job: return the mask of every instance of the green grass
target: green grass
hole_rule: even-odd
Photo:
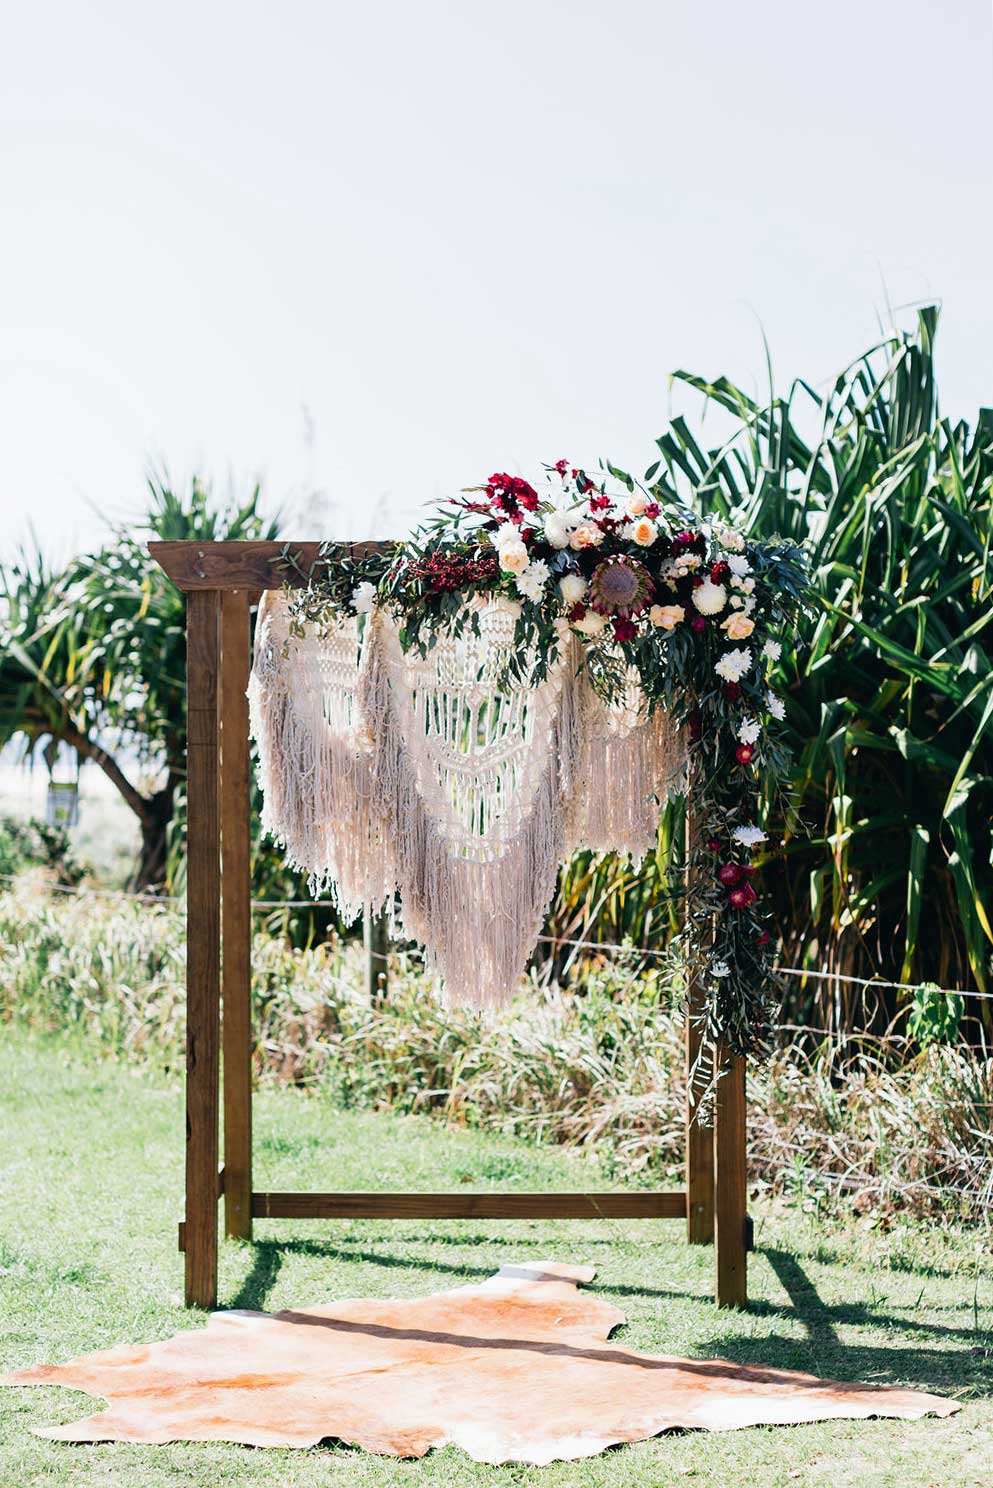
[[[334,1445],[307,1451],[256,1450],[224,1445],[76,1446],[34,1438],[30,1426],[72,1420],[89,1409],[86,1397],[52,1388],[0,1390],[0,1486],[18,1488],[38,1484],[85,1488],[108,1484],[184,1488],[233,1483],[280,1488],[334,1484],[622,1485],[751,1483],[760,1488],[794,1485],[983,1485],[993,1471],[993,1287],[988,1240],[910,1225],[831,1224],[780,1204],[756,1210],[758,1251],[751,1262],[749,1313],[717,1313],[710,1300],[712,1252],[684,1245],[680,1226],[613,1221],[548,1223],[400,1222],[259,1223],[254,1245],[227,1244],[221,1263],[221,1304],[273,1308],[352,1295],[417,1295],[485,1276],[503,1261],[540,1255],[593,1262],[601,1290],[629,1315],[621,1336],[635,1347],[697,1357],[722,1356],[878,1383],[899,1382],[952,1394],[965,1402],[960,1415],[946,1421],[844,1423],[663,1437],[578,1464],[488,1469],[449,1449],[409,1464]],[[175,1224],[181,1206],[182,1100],[179,1085],[65,1043],[6,1030],[0,1054],[0,1166],[0,1362],[4,1368],[162,1336],[186,1325]],[[336,1110],[326,1096],[283,1088],[264,1091],[257,1100],[257,1163],[262,1186],[568,1186],[591,1180],[590,1164],[568,1153],[445,1126],[423,1117]]]

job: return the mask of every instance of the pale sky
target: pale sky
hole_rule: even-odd
[[[4,551],[34,523],[47,549],[60,556],[101,537],[104,519],[138,513],[146,464],[164,460],[178,481],[194,469],[240,484],[261,476],[271,503],[295,507],[294,536],[361,536],[403,531],[421,504],[503,468],[535,473],[541,460],[610,458],[642,472],[669,411],[667,372],[680,366],[762,387],[764,327],[780,381],[825,378],[874,339],[891,305],[941,298],[940,370],[945,411],[972,419],[979,403],[993,403],[993,103],[993,26],[989,0],[707,0],[334,3],[53,3],[5,8],[0,73],[0,460]]]

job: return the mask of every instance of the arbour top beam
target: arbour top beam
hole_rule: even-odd
[[[308,572],[319,561],[322,543],[318,541],[292,542],[236,540],[198,543],[189,541],[153,541],[148,544],[148,552],[181,591],[242,589],[255,590],[278,589],[286,585],[305,587]],[[343,551],[355,557],[392,550],[396,545],[388,541],[362,541],[343,544]]]

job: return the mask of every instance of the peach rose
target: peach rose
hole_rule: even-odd
[[[645,516],[634,522],[630,530],[633,541],[640,546],[650,546],[655,542],[657,535],[657,529],[655,523]]]
[[[630,495],[626,500],[625,505],[625,510],[628,517],[632,519],[636,519],[641,516],[644,512],[648,503],[646,498],[642,493],[636,492]]]
[[[583,523],[571,534],[570,545],[572,549],[578,551],[586,548],[599,546],[603,540],[603,534],[600,528],[591,523]]]
[[[685,608],[680,605],[654,605],[650,608],[648,618],[653,625],[671,631],[685,619]]]
[[[728,616],[726,620],[722,622],[721,628],[725,630],[730,640],[743,640],[748,638],[754,629],[754,622],[746,615],[736,610]]]

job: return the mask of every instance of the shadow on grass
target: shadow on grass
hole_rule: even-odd
[[[778,1249],[765,1248],[757,1252],[767,1260],[789,1298],[789,1306],[758,1299],[750,1304],[750,1315],[801,1323],[805,1338],[773,1334],[720,1333],[698,1348],[703,1357],[722,1357],[737,1363],[803,1371],[844,1382],[914,1385],[968,1396],[989,1392],[993,1384],[989,1331],[923,1322],[899,1310],[859,1300],[827,1305],[794,1255]],[[464,1265],[362,1248],[349,1243],[295,1238],[254,1242],[252,1267],[229,1306],[264,1310],[286,1255],[295,1255],[371,1264],[382,1268],[413,1269],[469,1280],[493,1275],[493,1266]],[[838,1326],[898,1330],[920,1338],[920,1346],[846,1342],[839,1336]],[[621,1285],[604,1287],[604,1295],[710,1304],[709,1298],[671,1289]],[[463,1244],[481,1243],[483,1236],[459,1241]],[[528,1242],[507,1240],[521,1250]]]
[[[335,1242],[293,1238],[285,1240],[264,1240],[252,1242],[253,1264],[236,1295],[228,1305],[233,1308],[263,1308],[278,1275],[285,1255],[300,1255],[352,1262],[366,1262],[383,1268],[412,1269],[453,1276],[468,1282],[472,1278],[489,1278],[497,1269],[495,1265],[479,1266],[448,1263],[440,1260],[422,1259],[409,1255],[399,1256],[380,1251],[355,1248],[346,1241]],[[670,1299],[686,1301],[693,1300],[693,1295],[681,1290],[622,1285],[604,1287],[604,1295]],[[458,1242],[468,1247],[492,1243],[490,1237],[474,1236]],[[504,1239],[500,1243],[511,1245],[519,1252],[529,1249],[529,1241],[511,1241]]]
[[[794,1255],[767,1247],[759,1252],[769,1263],[789,1298],[789,1308],[761,1302],[749,1305],[751,1313],[799,1321],[807,1337],[802,1338],[773,1335],[752,1336],[744,1334],[719,1335],[702,1347],[702,1351],[720,1353],[734,1362],[800,1370],[843,1382],[860,1381],[873,1385],[910,1385],[963,1395],[987,1394],[993,1381],[988,1349],[989,1331],[922,1322],[897,1309],[859,1301],[827,1305]],[[921,1346],[880,1345],[872,1342],[847,1342],[838,1334],[838,1326],[898,1330],[921,1336]],[[925,1339],[933,1339],[938,1346],[925,1347]]]

